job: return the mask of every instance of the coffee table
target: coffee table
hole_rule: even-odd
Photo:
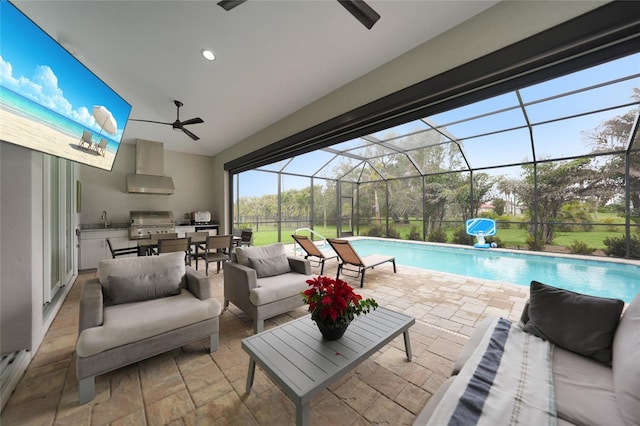
[[[296,405],[296,425],[309,425],[310,413],[310,400],[400,334],[404,334],[405,350],[408,362],[412,360],[410,341],[408,329],[415,323],[415,318],[381,307],[380,307],[366,315],[361,316],[352,322],[343,337],[335,341],[328,341],[323,339],[316,325],[311,319],[309,315],[241,340],[241,346],[250,356],[246,387],[246,392],[250,393],[257,363]]]

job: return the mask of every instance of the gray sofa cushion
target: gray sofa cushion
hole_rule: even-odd
[[[177,252],[164,254],[157,256],[126,257],[115,259],[107,259],[99,261],[97,271],[98,280],[103,287],[108,285],[108,275],[143,275],[175,267],[181,268],[182,276],[185,276],[185,270],[184,253]],[[186,287],[186,277],[181,284],[182,288]]]
[[[104,307],[104,321],[102,326],[90,328],[83,330],[78,337],[76,351],[79,357],[88,357],[113,348],[139,341],[219,316],[221,309],[220,303],[214,297],[203,301],[196,298],[187,290],[183,290],[180,294],[173,297],[156,299],[142,302]]]
[[[614,390],[612,371],[610,367],[591,359],[563,349],[559,347],[554,348],[552,365],[556,399],[556,409],[558,418],[577,425],[595,425],[622,426],[624,422],[620,416]]]
[[[112,305],[137,302],[171,296],[179,294],[181,290],[180,287],[184,273],[184,268],[174,267],[168,269],[141,275],[109,275],[107,279],[108,283],[105,293],[105,305]]]
[[[625,303],[621,300],[597,297],[585,295],[549,286],[532,280],[530,288],[529,313],[529,320],[524,327],[526,331],[538,336],[566,349],[591,358],[606,364],[611,364],[613,338]]]
[[[235,248],[235,256],[238,263],[244,266],[250,267],[249,258],[262,258],[260,259],[270,258],[284,254],[285,254],[284,244],[280,243],[258,247],[251,247],[247,248],[239,247]]]
[[[300,306],[304,305],[301,293],[305,291],[309,287],[306,281],[309,277],[295,272],[291,272],[286,274],[259,279],[259,286],[250,290],[249,297],[250,302],[256,306],[261,306],[269,303],[276,302],[291,297],[300,297]]]
[[[640,294],[638,294],[627,308],[622,317],[615,334],[613,345],[613,377],[615,393],[620,413],[628,425],[640,425]]]
[[[250,267],[256,270],[257,278],[261,278],[281,275],[290,272],[291,270],[287,256],[284,253],[277,256],[266,258],[260,258],[250,257],[248,258]]]

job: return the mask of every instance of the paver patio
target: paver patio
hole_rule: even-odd
[[[78,303],[83,281],[95,276],[95,272],[84,272],[79,276],[28,369],[2,412],[0,422],[3,426],[71,424],[78,425],[184,425],[201,424],[240,425],[293,425],[295,421],[295,405],[258,367],[251,394],[245,393],[248,356],[240,347],[240,340],[252,334],[252,326],[248,318],[233,305],[220,316],[220,349],[210,355],[205,349],[208,340],[203,340],[101,376],[96,377],[96,396],[90,403],[79,405],[73,356],[78,326]],[[330,425],[410,424],[432,394],[449,374],[453,362],[475,325],[488,314],[517,320],[528,296],[528,288],[399,266],[397,275],[382,267],[368,272],[363,289],[358,288],[359,280],[345,278],[364,297],[373,297],[381,305],[416,317],[416,323],[410,330],[414,362],[407,363],[402,336],[398,337],[313,400],[311,404],[311,425]],[[305,306],[265,322],[266,329],[307,314]],[[223,299],[223,272],[209,275],[215,297]],[[337,263],[329,261],[323,275],[335,276]]]

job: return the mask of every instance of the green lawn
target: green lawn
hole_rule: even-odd
[[[601,226],[592,231],[560,232],[556,232],[553,245],[568,247],[576,240],[585,242],[590,247],[596,249],[604,249],[605,247],[603,240],[608,237],[619,237],[623,235],[622,228],[615,230],[607,230],[605,226]],[[527,248],[527,243],[528,231],[525,229],[515,229],[515,227],[506,229],[498,227],[497,237],[509,248]],[[266,226],[262,225],[258,230],[254,230],[254,244],[260,246],[274,243],[278,241],[277,227],[273,226]],[[317,227],[313,230],[318,234],[328,238],[332,238],[336,237],[336,227]],[[394,224],[393,227],[399,234],[402,239],[407,239],[412,225],[408,224]],[[282,242],[287,243],[294,243],[290,235],[294,233],[295,229],[282,229]],[[452,231],[448,233],[448,242],[451,242]],[[365,228],[361,227],[361,235]],[[301,233],[308,235],[307,231]]]

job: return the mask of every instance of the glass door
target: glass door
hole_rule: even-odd
[[[61,287],[69,284],[73,276],[74,268],[73,256],[74,228],[73,216],[75,201],[73,186],[74,178],[74,164],[66,160],[44,155],[43,181],[44,190],[43,245],[44,273],[43,301],[45,305],[51,302]]]
[[[353,236],[354,198],[354,191],[353,184],[348,182],[343,182],[337,181],[338,187],[339,200],[338,207],[339,205],[338,218],[338,237],[347,236]]]

